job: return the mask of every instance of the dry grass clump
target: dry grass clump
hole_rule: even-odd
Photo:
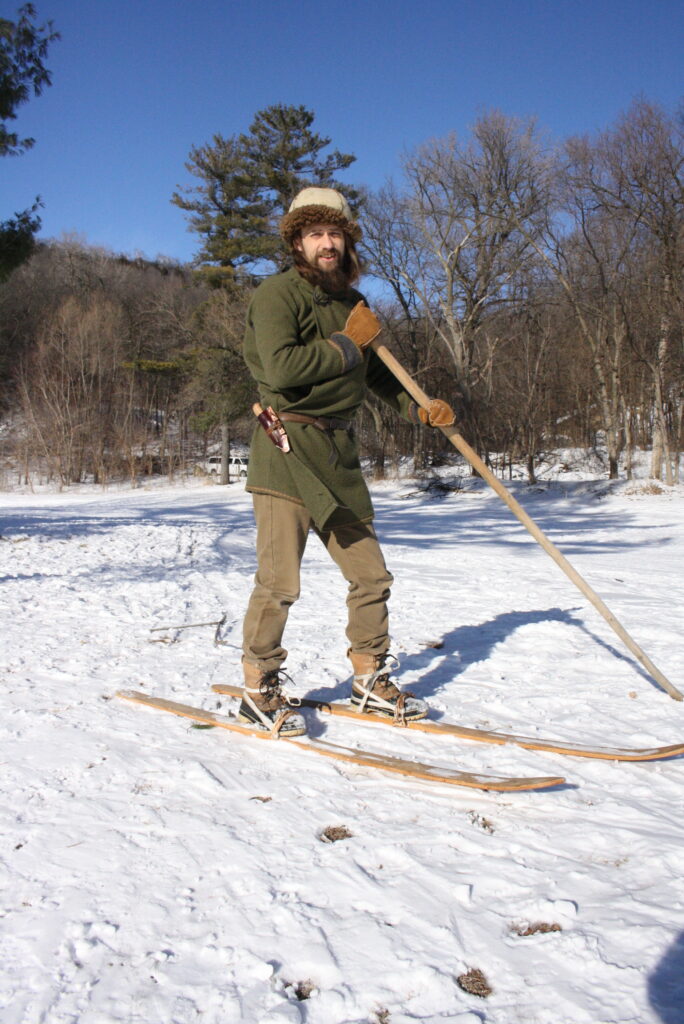
[[[473,811],[469,811],[468,815],[470,822],[489,834],[493,834],[495,831],[494,823],[489,819]]]
[[[625,494],[630,496],[651,495],[661,495],[667,492],[666,490],[658,484],[654,482],[650,482],[645,484],[632,487],[625,490]]]
[[[483,972],[478,968],[472,968],[463,974],[457,977],[457,983],[462,990],[470,994],[483,998],[488,997],[493,991]]]
[[[316,988],[315,984],[310,978],[296,983],[294,987],[294,993],[299,1001],[308,1000]]]
[[[544,934],[562,931],[562,926],[556,922],[536,922],[530,923],[512,925],[510,929],[511,933],[523,937],[539,934]]]
[[[322,842],[331,843],[353,837],[353,833],[344,825],[326,826],[319,837]]]

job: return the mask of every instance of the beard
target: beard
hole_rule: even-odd
[[[319,287],[328,294],[345,294],[350,290],[351,286],[349,271],[345,265],[347,261],[341,256],[331,269],[322,269],[317,262],[309,262],[301,251],[293,250],[294,265],[301,275],[314,287]]]

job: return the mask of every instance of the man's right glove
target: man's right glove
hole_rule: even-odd
[[[337,333],[349,339],[362,351],[379,335],[382,329],[382,325],[376,316],[364,302],[360,301],[351,311],[341,332]]]
[[[427,410],[421,407],[418,408],[418,417],[421,423],[435,427],[444,427],[453,425],[455,421],[455,413],[448,403],[440,399],[431,399]]]

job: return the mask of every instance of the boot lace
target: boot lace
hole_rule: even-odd
[[[269,710],[275,710],[284,703],[291,708],[301,707],[301,700],[285,686],[285,680],[294,685],[292,678],[280,668],[265,673],[259,683],[259,693]]]

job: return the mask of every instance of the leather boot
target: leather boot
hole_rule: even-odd
[[[240,720],[253,726],[258,730],[291,737],[306,734],[306,723],[304,717],[293,709],[295,698],[291,702],[282,690],[281,676],[285,674],[279,670],[263,671],[257,664],[243,660],[244,687],[243,695],[238,714]]]
[[[354,675],[352,685],[351,703],[359,712],[376,714],[395,719],[398,723],[402,723],[426,717],[429,711],[427,703],[407,691],[403,693],[391,680],[387,661],[397,661],[391,655],[362,652],[354,652],[350,650],[348,654],[352,664]]]

